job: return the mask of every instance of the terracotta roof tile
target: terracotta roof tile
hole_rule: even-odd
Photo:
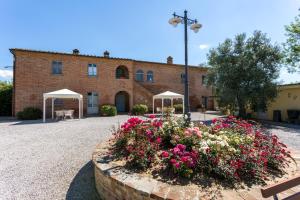
[[[62,52],[51,51],[35,50],[30,49],[16,48],[12,48],[10,49],[9,49],[12,54],[14,54],[14,51],[18,51],[33,52],[40,53],[55,54],[66,55],[75,56],[92,57],[96,58],[113,59],[124,60],[138,62],[150,63],[159,64],[168,65],[181,66],[185,66],[181,64],[171,64],[158,62],[148,61],[137,60],[128,58],[112,57],[108,57],[92,55],[84,54],[77,54]],[[207,69],[207,67],[195,66],[189,65],[189,67],[205,69]]]

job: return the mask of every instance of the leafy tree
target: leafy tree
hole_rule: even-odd
[[[1,82],[0,80],[0,116],[11,116],[12,106],[12,90],[13,88],[11,83],[9,82]]]
[[[300,73],[300,14],[294,19],[296,20],[289,25],[285,27],[287,39],[285,44],[284,45],[285,55],[286,53],[285,63],[291,67],[288,68],[290,72],[294,72],[298,69]]]
[[[226,107],[232,110],[239,108],[239,115],[242,117],[246,117],[246,109],[249,107],[255,110],[266,110],[268,101],[276,97],[277,89],[275,80],[278,78],[282,56],[282,54],[279,46],[270,44],[270,40],[266,35],[259,31],[255,31],[252,37],[246,38],[246,34],[238,34],[234,40],[230,39],[227,39],[216,48],[211,49],[208,55],[208,63],[210,66],[208,77],[208,84],[213,85],[216,89],[216,94],[218,97],[220,107]]]

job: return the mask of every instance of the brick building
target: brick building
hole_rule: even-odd
[[[184,94],[184,65],[173,64],[173,59],[169,56],[166,63],[151,62],[120,58],[114,58],[109,56],[109,52],[104,52],[103,56],[82,55],[76,48],[72,53],[65,53],[19,49],[9,49],[14,57],[14,76],[13,115],[29,106],[37,107],[42,109],[43,99],[43,93],[49,92],[65,88],[82,94],[84,98],[84,114],[94,114],[98,113],[98,108],[103,104],[112,104],[116,105],[119,112],[129,112],[133,105],[138,103],[142,103],[152,107],[152,96],[168,90],[177,93]],[[199,105],[204,104],[209,109],[213,109],[212,92],[211,88],[206,86],[203,81],[207,72],[207,68],[196,66],[190,66],[189,70],[190,84],[190,97],[191,109],[195,110]],[[58,99],[54,101],[56,109],[62,108],[72,108],[77,110],[78,102],[75,100],[62,100]],[[52,105],[49,100],[47,107]],[[154,102],[159,105],[161,102]]]

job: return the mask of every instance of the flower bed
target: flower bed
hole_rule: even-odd
[[[114,131],[113,146],[113,154],[119,159],[125,160],[127,164],[130,168],[150,171],[171,173],[178,177],[183,177],[192,178],[198,175],[212,177],[232,182],[251,181],[265,181],[271,173],[283,172],[288,163],[290,153],[285,145],[279,141],[277,136],[268,133],[258,124],[252,121],[240,120],[234,117],[229,117],[222,119],[215,119],[210,126],[205,125],[201,123],[185,126],[183,119],[176,119],[172,118],[143,120],[138,118],[131,118],[118,129]]]

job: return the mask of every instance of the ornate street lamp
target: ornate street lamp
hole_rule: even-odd
[[[178,15],[175,13],[173,15],[173,19],[172,17],[169,21],[169,23],[175,27],[180,23],[184,24],[184,32],[185,52],[185,79],[184,98],[184,115],[187,123],[188,125],[191,120],[190,112],[189,93],[189,85],[188,66],[188,42],[187,31],[187,27],[190,26],[190,29],[197,33],[202,26],[202,25],[198,23],[196,19],[189,19],[187,16],[187,12],[185,9],[184,14],[184,16],[183,17]]]

